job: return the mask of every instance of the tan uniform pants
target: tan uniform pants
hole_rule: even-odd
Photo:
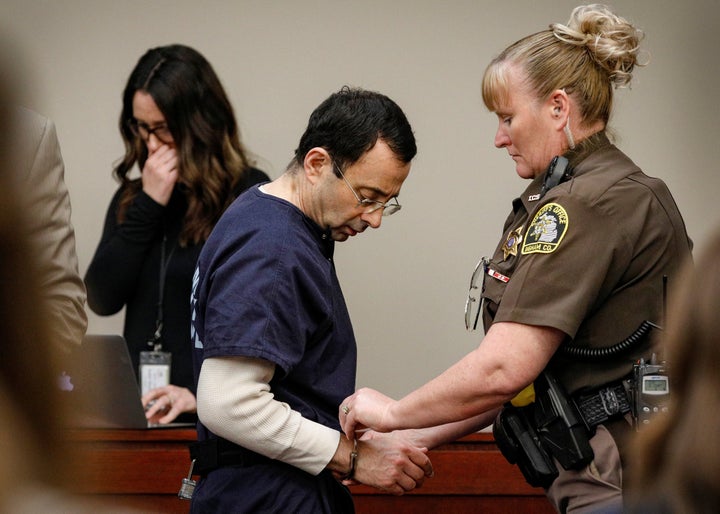
[[[580,470],[564,470],[558,463],[559,476],[546,492],[547,497],[560,513],[586,514],[591,513],[622,513],[622,468],[620,454],[617,446],[611,434],[603,425],[599,425],[596,430],[596,434],[590,439],[590,444],[594,452],[594,459],[589,465]]]

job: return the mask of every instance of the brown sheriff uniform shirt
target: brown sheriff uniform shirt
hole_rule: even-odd
[[[610,347],[628,337],[645,319],[662,325],[663,277],[667,276],[670,287],[685,260],[690,258],[692,245],[677,207],[667,187],[661,180],[647,176],[601,132],[591,137],[566,155],[573,170],[572,178],[558,185],[538,200],[545,174],[533,180],[522,196],[513,202],[513,209],[505,224],[503,236],[486,270],[483,291],[483,320],[486,331],[493,322],[512,322],[557,328],[567,335],[566,343],[592,348]],[[556,352],[548,366],[570,392],[607,383],[627,376],[638,357],[650,358],[652,351],[648,337],[644,342],[618,357],[601,361],[578,360]]]

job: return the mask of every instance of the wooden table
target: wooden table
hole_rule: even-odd
[[[546,514],[555,513],[542,491],[526,484],[519,470],[506,462],[494,444],[491,434],[478,433],[431,451],[430,455],[435,471],[435,477],[426,481],[423,487],[403,496],[388,495],[366,486],[351,487],[355,500],[357,514],[390,513],[394,514],[421,513],[463,514],[481,512],[487,514],[516,512]],[[79,493],[90,494],[116,505],[122,505],[137,508],[142,512],[165,513],[189,512],[189,502],[176,498],[182,479],[187,476],[189,465],[188,443],[195,440],[195,430],[183,428],[142,430],[71,430],[68,435],[82,468],[73,488]]]

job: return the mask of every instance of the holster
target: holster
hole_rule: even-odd
[[[524,407],[517,407],[507,404],[499,414],[493,426],[493,436],[498,447],[505,458],[512,464],[517,464],[527,482],[534,487],[548,488],[558,475],[558,470],[551,457],[543,447],[537,433],[528,419],[532,406]]]
[[[549,373],[543,372],[535,382],[535,402],[523,407],[517,407],[507,404],[499,414],[493,426],[493,434],[498,447],[506,459],[513,464],[517,464],[529,484],[535,487],[548,488],[559,474],[553,456],[566,469],[581,469],[591,462],[594,456],[589,440],[592,434],[571,397],[566,392],[560,383]]]
[[[534,404],[535,427],[544,446],[558,461],[566,469],[581,469],[592,461],[594,454],[589,442],[593,433],[581,415],[575,403],[555,377],[544,371],[535,381],[536,400]]]

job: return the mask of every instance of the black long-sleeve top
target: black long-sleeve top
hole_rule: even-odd
[[[178,240],[187,207],[185,196],[176,187],[167,206],[161,206],[141,190],[127,210],[123,224],[117,224],[117,212],[122,188],[116,192],[109,206],[101,239],[85,276],[89,307],[98,315],[113,315],[125,307],[124,334],[137,373],[140,352],[153,349],[148,345],[156,329],[160,283],[162,242],[165,237],[166,276],[164,281],[162,349],[172,353],[170,382],[175,385],[188,388],[194,393],[190,332],[190,299],[192,279],[196,263],[203,244],[189,244],[181,248]],[[236,190],[236,196],[253,185],[270,180],[263,171],[250,168]]]

